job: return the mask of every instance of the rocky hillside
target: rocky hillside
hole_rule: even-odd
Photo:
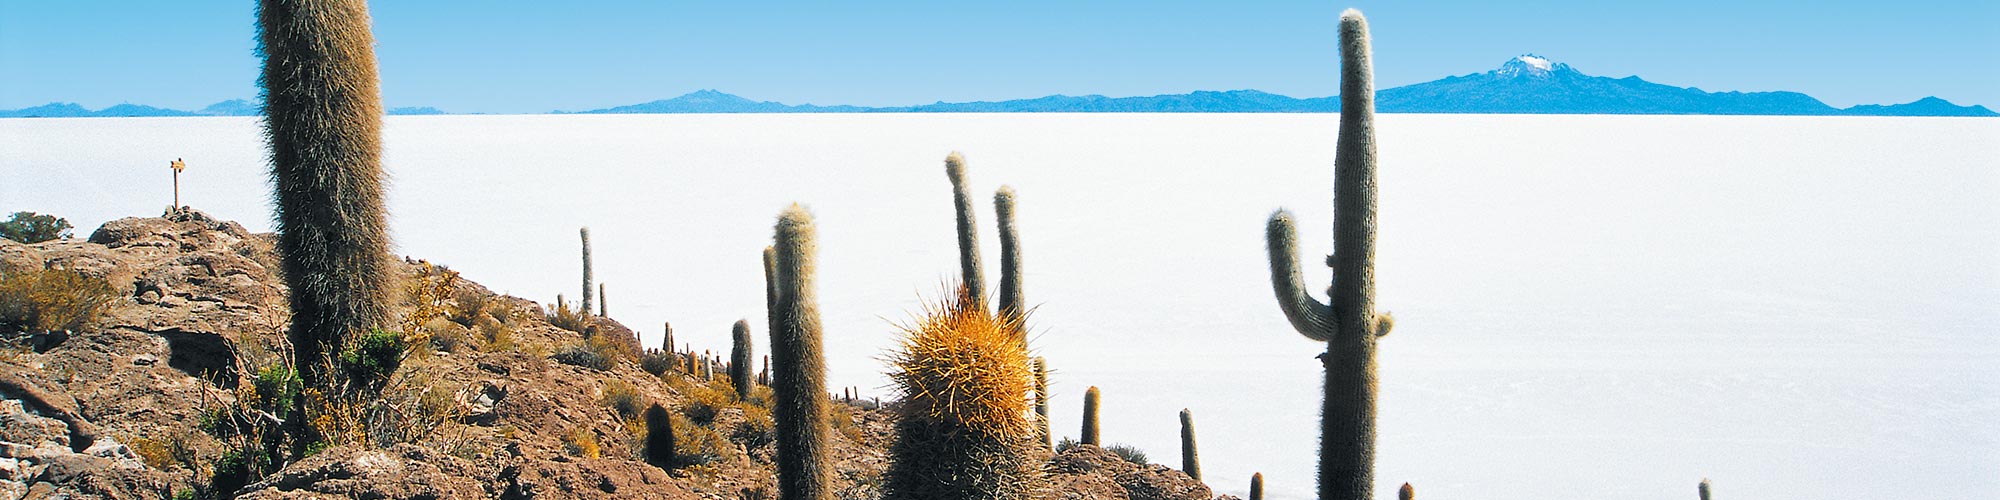
[[[248,498],[584,498],[775,499],[772,435],[764,396],[735,402],[724,375],[689,374],[679,356],[637,352],[636,334],[611,319],[592,318],[575,331],[552,324],[548,309],[529,300],[499,295],[438,265],[406,259],[403,328],[415,341],[373,406],[354,409],[354,440],[236,483],[218,480],[215,473],[256,443],[240,429],[277,416],[255,410],[275,392],[265,383],[286,358],[287,304],[271,234],[256,234],[193,210],[176,210],[157,218],[128,218],[107,223],[84,240],[60,240],[28,245],[0,239],[0,264],[12,269],[66,268],[108,282],[116,293],[108,308],[84,327],[67,333],[10,336],[0,355],[0,498],[196,498],[202,494]],[[1210,499],[1208,487],[1164,466],[1134,464],[1085,444],[1051,457],[1047,469],[1057,498]],[[878,498],[895,409],[836,404],[837,490],[842,498]],[[655,402],[675,412],[676,458],[665,469],[648,463],[639,448],[645,429],[636,411]],[[575,361],[578,352],[604,353],[605,364]]]

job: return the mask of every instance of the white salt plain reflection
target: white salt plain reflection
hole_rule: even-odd
[[[1409,480],[1428,498],[1688,499],[1705,476],[1728,498],[1996,497],[2000,481],[2000,247],[2000,120],[1939,118],[1388,115],[1379,118],[1382,164],[1378,302],[1400,320],[1383,344],[1378,496]],[[730,322],[763,315],[759,256],[775,213],[796,199],[816,212],[821,236],[820,293],[833,383],[885,395],[879,358],[900,322],[956,273],[952,209],[941,160],[952,149],[969,156],[991,282],[999,278],[989,193],[1003,183],[1017,188],[1036,347],[1055,368],[1055,432],[1075,436],[1084,387],[1105,390],[1104,439],[1143,447],[1155,462],[1178,466],[1177,410],[1194,410],[1207,481],[1220,492],[1243,495],[1251,472],[1265,472],[1272,499],[1311,497],[1319,399],[1318,347],[1289,330],[1271,299],[1262,248],[1263,220],[1280,205],[1299,214],[1306,262],[1330,250],[1333,115],[1129,114],[892,114],[886,115],[698,115],[389,117],[386,148],[396,252],[444,263],[495,289],[545,302],[578,292],[577,226],[592,226],[598,280],[608,284],[611,315],[657,340],[663,320],[697,348],[726,349]],[[181,194],[188,204],[261,231],[270,227],[261,138],[252,118],[0,119],[0,211],[30,210],[67,216],[83,235],[110,218],[156,214],[170,201],[168,159],[187,158]],[[1311,267],[1308,283],[1325,283],[1326,269]]]

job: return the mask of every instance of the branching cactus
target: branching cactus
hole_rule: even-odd
[[[746,320],[740,320],[733,325],[732,333],[733,343],[728,373],[737,393],[738,401],[748,401],[752,392],[754,382],[752,381],[750,372],[752,368],[753,346],[750,335],[749,326]]]
[[[967,296],[971,302],[984,303],[985,298],[983,273],[977,237],[977,229],[971,195],[966,180],[966,168],[964,156],[958,152],[951,152],[946,159],[946,172],[953,188],[962,276],[961,280]]]
[[[1264,496],[1264,478],[1260,472],[1253,474],[1248,494],[1248,500],[1263,500]]]
[[[1083,420],[1079,442],[1083,444],[1102,446],[1099,434],[1099,419],[1100,391],[1096,386],[1090,386],[1085,395]]]
[[[1372,498],[1377,378],[1375,353],[1377,339],[1389,332],[1393,323],[1389,315],[1376,316],[1374,300],[1374,251],[1376,220],[1376,150],[1373,131],[1374,106],[1368,28],[1364,17],[1356,9],[1343,12],[1339,27],[1341,58],[1341,113],[1335,170],[1335,248],[1327,263],[1334,269],[1329,303],[1321,304],[1307,293],[1298,265],[1293,215],[1283,210],[1273,214],[1267,226],[1267,241],[1274,289],[1283,312],[1294,328],[1308,339],[1327,343],[1327,351],[1320,356],[1325,372],[1319,481],[1320,499],[1364,500]]]
[[[585,316],[589,315],[593,304],[593,266],[589,231],[587,227],[581,227],[579,231],[581,241],[582,273],[581,281],[582,285],[581,312]]]
[[[1202,480],[1196,443],[1194,425],[1191,410],[1184,409],[1179,413],[1180,421],[1180,429],[1182,460],[1182,470],[1191,478],[1197,481]]]
[[[383,112],[367,4],[361,0],[264,0],[258,3],[259,51],[265,59],[259,81],[264,93],[265,134],[270,148],[271,178],[275,193],[277,241],[292,315],[287,337],[293,348],[293,362],[305,386],[332,393],[338,384],[334,358],[357,335],[389,324],[393,277],[383,194],[384,172],[380,161]],[[301,417],[288,427],[299,445],[309,444],[309,431]],[[307,398],[297,398],[299,415],[305,415]]]
[[[776,324],[770,333],[773,362],[777,365],[772,380],[777,447],[776,460],[780,500],[831,500],[833,471],[830,454],[829,402],[826,393],[821,326],[815,291],[816,233],[811,214],[796,203],[780,215],[774,229],[773,275],[778,286],[774,304]]]
[[[1016,194],[1013,188],[1003,185],[995,194],[994,202],[1001,246],[1001,274],[998,296],[999,313],[1016,322],[1024,322],[1025,308],[1022,292],[1021,259],[1018,235],[1015,220],[1015,204]],[[1021,330],[1025,340],[1026,328]]]

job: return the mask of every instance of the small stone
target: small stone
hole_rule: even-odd
[[[157,356],[146,354],[142,354],[134,357],[133,362],[134,365],[145,366],[151,366],[157,364],[159,360]]]

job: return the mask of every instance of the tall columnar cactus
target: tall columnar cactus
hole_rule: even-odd
[[[1261,473],[1253,473],[1248,494],[1248,500],[1263,500],[1264,494],[1264,479]]]
[[[1398,495],[1399,500],[1413,500],[1414,496],[1414,488],[1410,483],[1406,482],[1399,488]]]
[[[1698,492],[1700,500],[1712,500],[1712,487],[1709,479],[1705,478],[1698,484]]]
[[[733,343],[729,368],[730,379],[735,388],[739,401],[749,401],[754,382],[750,373],[753,361],[753,346],[750,335],[749,326],[746,320],[740,320],[734,324],[732,331]]]
[[[1100,391],[1096,386],[1090,386],[1085,395],[1083,420],[1079,442],[1085,444],[1101,446],[1099,420]]]
[[[977,238],[977,229],[971,195],[966,180],[966,166],[962,153],[952,152],[946,157],[946,172],[953,187],[960,261],[962,274],[961,284],[965,288],[965,292],[971,302],[984,303],[985,298],[982,266]]]
[[[891,356],[891,377],[903,397],[882,498],[892,500],[1038,499],[1043,486],[1042,456],[1034,424],[1026,417],[1032,378],[1018,323],[992,313],[983,303],[973,302],[962,291],[956,300],[932,309],[918,325],[908,327],[900,349]]]
[[[1024,321],[1025,306],[1023,301],[1021,277],[1021,259],[1018,236],[1015,220],[1015,190],[1008,186],[1003,186],[997,190],[994,198],[995,214],[998,221],[1001,250],[1001,270],[1002,276],[999,283],[998,312],[1016,322]],[[1022,331],[1025,340],[1025,327]]]
[[[592,310],[593,298],[593,267],[589,232],[588,227],[581,227],[579,231],[581,240],[582,274],[581,281],[582,285],[581,314],[588,316]]]
[[[1180,420],[1180,429],[1182,460],[1182,470],[1191,478],[1197,481],[1201,481],[1202,477],[1200,469],[1194,426],[1191,411],[1183,408],[1179,414]]]
[[[1296,330],[1310,340],[1327,342],[1327,351],[1319,357],[1325,368],[1319,483],[1320,499],[1366,500],[1372,497],[1377,378],[1375,353],[1377,339],[1389,332],[1394,322],[1388,314],[1375,313],[1373,260],[1376,222],[1376,152],[1373,130],[1374,107],[1368,30],[1364,16],[1352,9],[1343,12],[1339,28],[1342,61],[1340,122],[1335,171],[1335,253],[1327,259],[1334,272],[1328,305],[1319,303],[1306,292],[1298,266],[1293,216],[1282,209],[1272,215],[1267,227],[1267,241],[1274,289],[1284,314]]]
[[[829,500],[833,498],[830,451],[829,404],[827,400],[820,320],[815,291],[816,233],[811,213],[796,204],[781,213],[774,229],[773,273],[777,287],[774,327],[770,333],[773,362],[777,368],[772,377],[777,445],[779,500]]]
[[[383,113],[368,10],[363,0],[261,0],[257,15],[263,67],[260,79],[264,95],[265,133],[270,149],[271,173],[277,216],[277,250],[281,256],[292,316],[287,336],[293,348],[294,364],[305,386],[331,392],[337,385],[336,354],[358,335],[389,323],[393,278],[383,195],[384,172],[380,162]],[[292,430],[306,432],[304,425],[294,425]],[[301,411],[307,398],[298,398]]]
[[[650,464],[663,469],[672,467],[675,457],[675,441],[669,413],[662,405],[655,403],[645,411],[643,417],[647,432],[644,444],[645,460]]]
[[[1052,436],[1049,425],[1049,399],[1047,363],[1044,357],[1034,357],[1035,396],[1035,411],[1038,429],[1038,436],[1042,446],[1046,450],[1053,450]]]
[[[767,327],[768,331],[774,331],[779,327],[778,320],[777,298],[779,293],[778,284],[775,280],[775,248],[768,246],[762,250],[762,262],[766,287],[767,319]],[[765,363],[768,368],[768,356]]]

